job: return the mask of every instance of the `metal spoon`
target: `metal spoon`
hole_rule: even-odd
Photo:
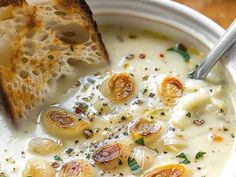
[[[220,58],[223,54],[225,54],[230,47],[235,43],[236,39],[236,18],[233,23],[230,26],[225,33],[219,40],[213,48],[209,53],[205,61],[198,66],[196,70],[190,73],[189,73],[188,77],[194,79],[204,79],[210,71]]]

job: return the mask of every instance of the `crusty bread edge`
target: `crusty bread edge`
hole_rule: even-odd
[[[26,4],[26,1],[24,0],[1,0],[0,3],[0,7],[5,7],[10,5],[17,6],[23,6],[21,5]]]
[[[91,22],[93,23],[92,26],[94,26],[94,29],[99,38],[99,40],[98,38],[99,42],[102,46],[102,48],[106,58],[106,60],[109,64],[109,55],[104,44],[102,40],[102,37],[98,29],[98,27],[96,21],[92,18],[94,18],[93,11],[92,13],[91,9],[85,0],[78,0],[80,3],[79,4],[83,10],[87,13],[89,17]]]
[[[5,93],[7,93],[4,87],[3,86],[2,77],[2,73],[0,73],[0,93],[4,109],[5,113],[8,114],[8,117],[9,115],[14,125],[16,125],[17,121],[16,123],[16,116],[14,115],[12,103],[10,101],[9,96]]]

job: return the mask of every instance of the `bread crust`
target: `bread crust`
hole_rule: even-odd
[[[0,72],[0,92],[3,105],[4,103],[3,108],[4,106],[5,112],[13,119],[11,119],[14,124],[16,125],[16,120],[13,118],[17,116],[14,115],[13,108],[13,107],[10,100],[9,96],[4,88],[2,79],[2,75]]]
[[[87,17],[92,23],[92,24],[94,27],[96,33],[99,37],[98,39],[100,44],[101,44],[103,51],[106,56],[106,59],[108,63],[109,61],[109,56],[104,44],[102,40],[101,34],[99,32],[98,27],[96,21],[93,20],[93,13],[90,8],[86,1],[84,0],[57,0],[59,4],[60,3],[63,6],[71,10],[76,9],[77,6],[81,6],[79,7],[84,10],[84,11],[87,15]]]
[[[20,28],[13,34],[14,38],[12,45],[14,48],[10,58],[11,65],[10,67],[0,66],[0,91],[3,97],[4,105],[12,120],[15,124],[33,108],[39,106],[48,96],[46,91],[48,86],[47,84],[50,79],[50,76],[59,71],[60,72],[56,79],[57,79],[62,75],[70,73],[71,67],[66,65],[67,59],[74,58],[87,62],[89,64],[102,64],[108,62],[108,54],[103,43],[96,23],[93,19],[92,12],[85,0],[50,0],[47,5],[29,5],[23,0],[0,0],[0,7],[4,8],[11,5],[13,8],[10,18],[7,18],[0,22],[0,26],[8,20],[14,20],[14,13],[21,12],[20,17],[25,17],[22,21],[26,24]],[[55,31],[55,28],[61,29],[60,25],[67,27],[67,26],[72,24],[73,29],[81,28],[82,32],[86,31],[89,35],[88,41],[83,44],[69,43],[60,39],[56,36],[58,31]],[[38,42],[27,36],[45,34],[45,28],[48,36],[48,41],[45,46],[41,45],[40,41]],[[52,23],[55,19],[64,24],[58,23],[53,27],[47,31],[48,26],[46,26],[51,16],[47,16],[48,13],[52,13],[53,18]],[[52,12],[47,12],[47,8],[68,14],[70,20],[59,17]],[[28,52],[34,52],[31,54],[27,54],[23,53],[27,50],[24,45],[28,43],[37,49]],[[25,67],[23,65],[21,60],[27,57],[27,63]],[[44,56],[36,53],[41,52],[46,49]],[[93,52],[87,55],[86,51],[90,51],[95,48]],[[94,46],[88,50],[88,45]],[[22,71],[27,71],[21,75],[20,75]],[[31,95],[37,93],[35,97]],[[65,55],[69,52],[70,56]],[[39,78],[37,73],[41,74]],[[36,75],[32,73],[36,71]],[[42,96],[37,96],[41,94]]]
[[[25,0],[0,0],[0,7],[5,7],[10,5],[19,6],[23,6],[23,4],[27,4]]]

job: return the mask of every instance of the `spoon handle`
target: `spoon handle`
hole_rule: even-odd
[[[193,79],[204,79],[213,67],[224,53],[233,45],[236,40],[236,18],[234,21],[227,30],[225,34],[222,36],[214,47],[210,52],[206,58],[206,59],[202,64],[198,66],[196,70],[190,73],[188,76]]]

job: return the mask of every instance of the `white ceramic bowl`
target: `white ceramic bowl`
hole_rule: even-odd
[[[130,24],[155,31],[171,35],[178,40],[182,41],[186,43],[191,43],[205,52],[207,52],[220,37],[224,32],[225,30],[208,18],[197,12],[187,7],[172,1],[164,0],[88,0],[88,4],[89,3],[95,15],[95,17],[99,24],[109,23],[122,24]],[[236,84],[236,77],[232,77],[236,75],[236,44],[231,50],[228,55],[224,57],[224,61],[223,62],[226,70],[232,78],[232,84]],[[236,156],[236,150],[235,146],[232,154],[228,162],[221,162],[225,167],[224,171],[218,177],[236,177],[236,170],[235,166]]]

